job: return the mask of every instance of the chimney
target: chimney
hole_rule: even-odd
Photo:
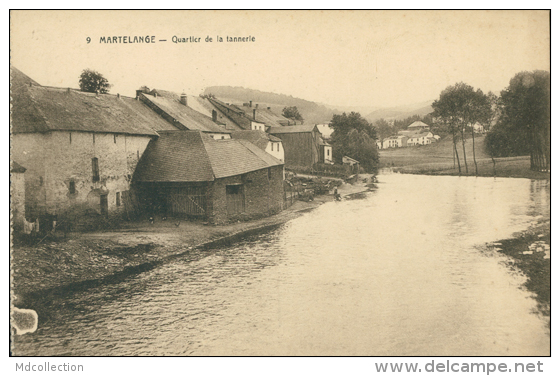
[[[272,107],[267,107],[267,110],[270,110],[271,108]]]
[[[142,94],[143,92],[143,90],[136,90],[136,99],[139,100],[141,92]]]
[[[186,93],[183,92],[180,97],[180,103],[181,103],[186,106],[187,106],[187,97]]]
[[[217,112],[214,110],[212,110],[212,120],[215,122],[217,122]]]
[[[120,98],[120,94],[118,93],[117,93],[117,98],[121,99]]]
[[[158,93],[154,91],[154,97],[157,98],[158,97]]]
[[[253,109],[253,120],[256,120],[256,109]]]
[[[249,107],[252,107],[252,100],[250,100],[249,103]]]
[[[258,104],[255,104],[255,108],[258,108]]]
[[[70,92],[70,88],[68,86],[67,91],[69,94]]]

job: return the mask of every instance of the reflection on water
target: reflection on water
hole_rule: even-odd
[[[21,355],[407,355],[548,355],[550,350],[545,321],[534,313],[536,305],[530,294],[521,288],[524,276],[512,274],[504,264],[505,256],[480,250],[480,244],[501,239],[526,228],[541,217],[550,217],[550,186],[548,182],[519,179],[436,177],[394,174],[380,176],[378,189],[363,199],[328,203],[270,233],[256,236],[228,248],[199,251],[116,283],[103,285],[51,301],[36,333],[15,337],[15,353]]]

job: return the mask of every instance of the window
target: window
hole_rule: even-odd
[[[121,206],[121,194],[120,192],[116,192],[116,206]]]
[[[116,135],[114,135],[114,142],[116,145]]]
[[[330,149],[327,149],[327,156],[330,156]]]
[[[92,157],[92,181],[94,182],[98,182],[100,179],[99,171],[98,158],[94,157],[93,159]]]
[[[75,185],[75,181],[73,180],[72,179],[69,183],[69,193],[71,194],[75,194],[76,192]]]

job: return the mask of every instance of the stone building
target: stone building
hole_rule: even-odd
[[[221,224],[236,220],[246,220],[270,215],[283,210],[283,163],[247,140],[215,140],[200,131],[170,131],[160,132],[160,137],[150,142],[138,166],[134,179],[134,183],[139,199],[152,216],[165,216],[202,218],[212,223]]]
[[[131,179],[137,164],[150,140],[159,136],[155,131],[177,129],[148,108],[138,100],[117,95],[87,93],[72,89],[41,86],[15,68],[11,67],[11,87],[12,107],[11,120],[12,142],[11,157],[27,167],[25,185],[25,214],[28,220],[55,220],[60,224],[76,223],[80,218],[103,218],[126,213]]]

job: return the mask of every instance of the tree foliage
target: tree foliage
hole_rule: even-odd
[[[389,122],[382,118],[375,121],[374,126],[376,128],[377,136],[380,141],[397,133],[395,129]]]
[[[379,159],[376,145],[377,135],[376,129],[365,119],[358,113],[352,112],[349,114],[333,115],[330,125],[333,130],[331,137],[331,142],[333,146],[333,156],[335,160],[340,163],[343,156],[347,156],[359,161],[362,167],[369,172],[375,172],[377,168]]]
[[[531,154],[531,169],[536,170],[550,170],[550,132],[551,128],[550,109],[550,73],[546,71],[535,71],[533,72],[520,72],[511,79],[508,87],[501,92],[498,121],[488,134],[485,145],[488,152],[495,157]]]
[[[291,106],[287,107],[284,107],[281,115],[289,119],[296,120],[303,120],[303,118],[299,112],[297,108],[297,106]]]
[[[461,169],[456,145],[460,137],[462,145],[465,170],[468,174],[468,167],[466,159],[465,140],[465,131],[471,130],[473,142],[473,157],[476,173],[478,173],[475,152],[475,138],[473,125],[477,123],[487,123],[491,113],[491,104],[487,96],[479,89],[475,91],[473,87],[462,82],[460,82],[443,90],[439,99],[432,104],[434,111],[432,115],[440,127],[447,128],[448,132],[453,135],[453,153],[457,160],[460,174]]]
[[[103,75],[96,71],[89,69],[84,69],[81,74],[79,80],[79,84],[81,91],[94,93],[98,92],[103,94],[108,93],[112,85],[110,85],[108,81]]]

